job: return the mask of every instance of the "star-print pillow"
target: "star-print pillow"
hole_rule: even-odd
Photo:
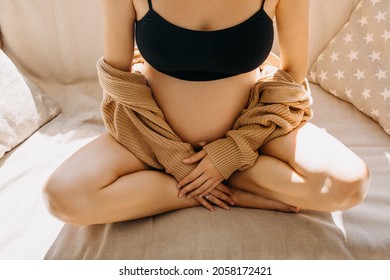
[[[38,88],[23,76],[12,62],[1,49],[0,52],[0,159],[4,154],[12,149],[29,137],[35,131],[60,113],[60,109],[56,103],[43,95]]]
[[[310,81],[320,84],[322,88],[334,95],[350,103],[379,123],[389,135],[390,133],[390,6],[389,0],[363,0],[355,7],[350,19],[319,56],[310,71]]]

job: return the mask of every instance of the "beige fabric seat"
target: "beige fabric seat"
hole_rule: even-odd
[[[323,213],[304,211],[298,215],[250,209],[234,208],[228,212],[221,210],[212,214],[200,207],[171,212],[134,221],[76,228],[62,223],[49,215],[43,203],[41,193],[42,185],[51,172],[64,160],[78,149],[105,131],[99,110],[102,94],[96,75],[96,61],[102,54],[102,21],[99,1],[91,0],[29,0],[0,0],[0,27],[3,35],[5,52],[22,71],[49,97],[56,101],[62,108],[62,114],[36,132],[23,143],[0,159],[0,259],[241,259],[390,259],[390,138],[378,124],[351,105],[331,95],[317,85],[311,85],[314,102],[314,123],[334,135],[366,161],[372,172],[372,184],[367,198],[362,204],[348,211],[332,213]],[[311,27],[310,62],[312,63],[347,20],[358,0],[311,0]],[[277,43],[274,48],[277,53]]]

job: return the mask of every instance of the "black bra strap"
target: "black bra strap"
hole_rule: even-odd
[[[261,8],[262,11],[264,9],[264,5],[266,0],[263,0]]]
[[[152,10],[153,10],[152,1],[150,0],[148,0],[149,9]]]

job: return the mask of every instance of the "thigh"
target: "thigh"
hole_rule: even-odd
[[[83,147],[69,158],[53,173],[52,177],[56,178],[59,184],[68,188],[75,188],[80,191],[81,186],[83,190],[93,192],[110,184],[121,176],[138,171],[149,169],[151,168],[141,161],[128,150],[114,139],[109,133],[105,133]]]
[[[344,181],[353,180],[359,172],[366,169],[364,162],[346,146],[334,137],[325,131],[310,123],[305,122],[288,134],[272,140],[265,144],[261,149],[261,153],[278,159],[283,161],[289,165],[297,172],[306,177],[321,174],[334,179],[338,179]]]

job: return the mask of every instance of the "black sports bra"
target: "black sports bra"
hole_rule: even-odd
[[[264,0],[260,10],[243,22],[228,28],[210,31],[200,31],[183,28],[173,24],[166,20],[153,10],[152,1],[148,0],[149,10],[143,18],[136,22],[136,29],[135,33],[137,45],[142,56],[152,67],[163,73],[183,80],[196,81],[207,81],[221,79],[252,71],[261,65],[268,56],[271,50],[274,37],[273,22],[264,10]]]

